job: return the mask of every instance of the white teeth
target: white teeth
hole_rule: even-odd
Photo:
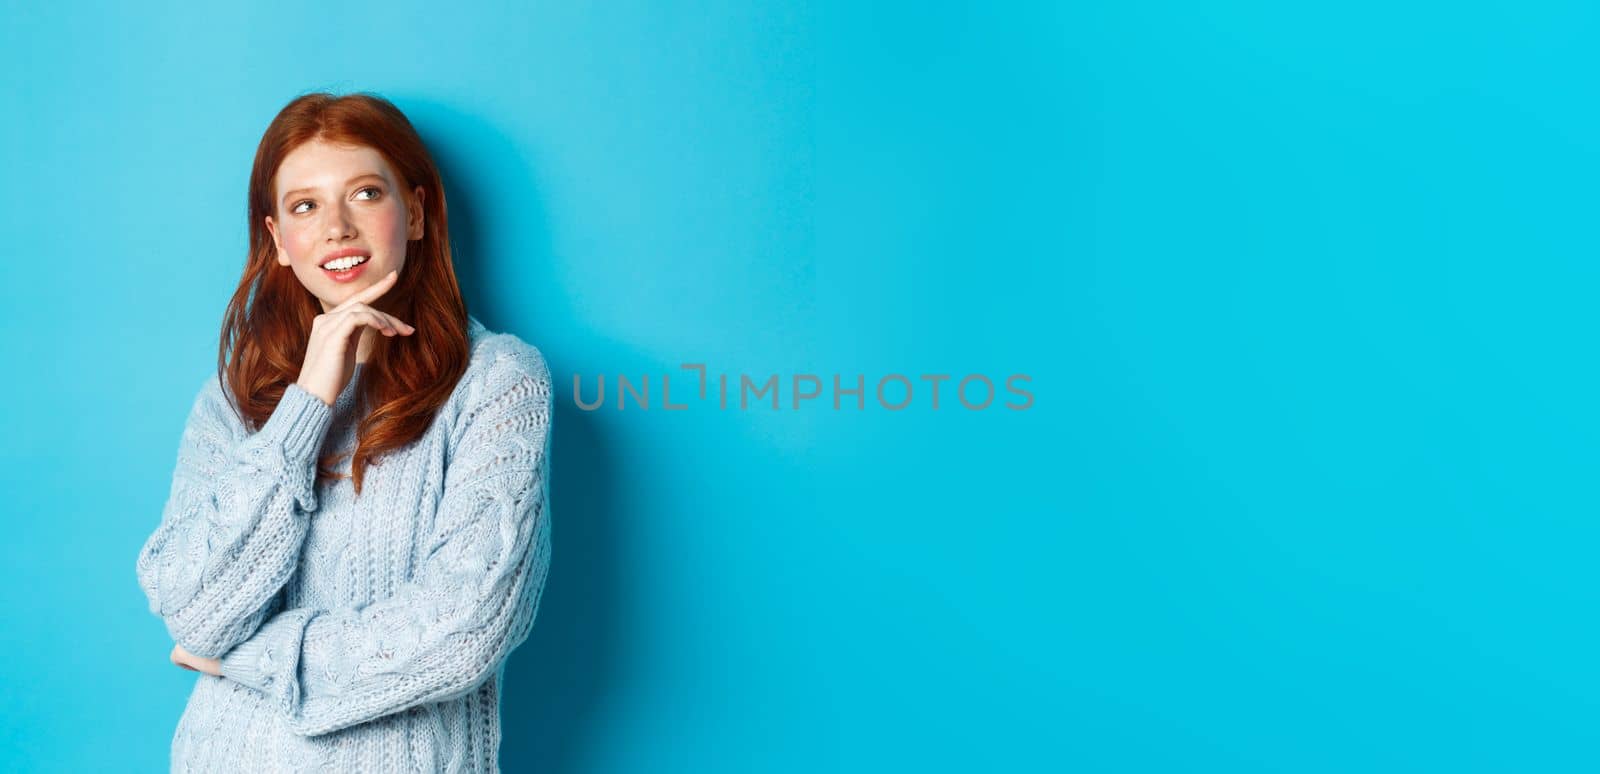
[[[335,271],[343,271],[365,262],[369,256],[357,256],[349,256],[333,260],[323,264],[323,268]]]

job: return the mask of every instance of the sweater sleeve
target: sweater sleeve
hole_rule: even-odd
[[[482,685],[531,631],[549,568],[550,526],[547,504],[551,414],[550,377],[539,351],[518,341],[520,346],[500,354],[471,389],[458,418],[438,506],[417,571],[390,596],[365,605],[290,608],[275,615],[221,660],[222,676],[265,693],[293,732],[305,736],[324,734],[425,704],[461,697]]]
[[[315,461],[331,421],[332,408],[296,384],[289,385],[272,415],[257,432],[248,435],[214,376],[202,388],[193,405],[180,441],[174,476],[160,522],[137,556],[137,578],[149,601],[149,610],[163,619],[173,640],[195,655],[214,659],[251,635],[270,612],[275,595],[294,571],[315,499]]]

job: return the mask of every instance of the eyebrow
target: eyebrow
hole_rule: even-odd
[[[353,177],[346,182],[346,186],[351,185],[358,181],[371,177],[386,182],[380,174],[373,172],[368,172]],[[283,195],[282,200],[286,200],[294,195],[313,191],[315,189],[305,188],[290,190]]]

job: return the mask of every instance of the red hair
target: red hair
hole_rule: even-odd
[[[445,197],[439,173],[421,138],[401,111],[383,97],[362,93],[341,96],[315,92],[291,100],[268,126],[257,149],[248,189],[249,249],[243,275],[225,313],[218,350],[218,373],[253,430],[258,430],[272,414],[288,386],[297,379],[304,360],[313,318],[323,311],[317,298],[299,282],[291,268],[276,264],[276,248],[264,220],[275,213],[275,175],[286,156],[303,143],[317,139],[338,144],[366,146],[378,151],[399,177],[402,192],[423,186],[424,237],[407,243],[404,268],[397,283],[372,305],[415,326],[416,332],[408,336],[376,336],[357,391],[359,405],[370,409],[357,426],[358,437],[348,477],[332,468],[344,455],[320,458],[317,479],[350,477],[359,494],[367,466],[389,451],[406,446],[425,432],[439,408],[448,400],[470,360],[467,308],[454,272],[447,228]]]

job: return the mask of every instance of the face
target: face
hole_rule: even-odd
[[[319,139],[301,144],[284,159],[275,177],[274,214],[265,218],[276,247],[278,264],[291,268],[302,285],[319,299],[325,312],[404,265],[407,242],[423,238],[423,188],[419,185],[409,192],[381,155],[372,147],[329,144]],[[353,257],[338,257],[349,252]]]

